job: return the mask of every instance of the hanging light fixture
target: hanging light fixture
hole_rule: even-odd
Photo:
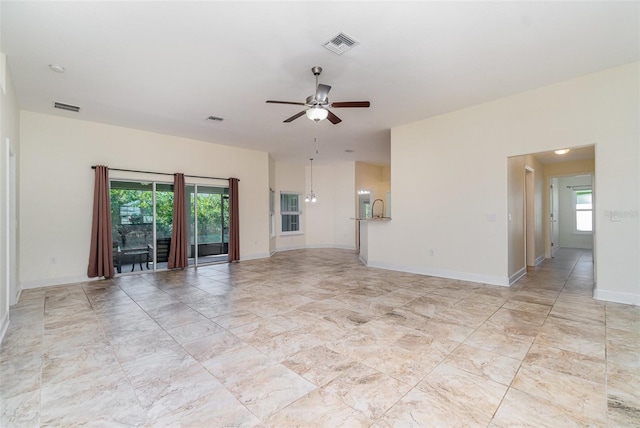
[[[316,196],[313,191],[313,158],[310,158],[310,178],[311,176],[310,185],[311,183],[310,190],[310,194],[305,195],[305,202],[310,202],[315,203],[317,200]]]

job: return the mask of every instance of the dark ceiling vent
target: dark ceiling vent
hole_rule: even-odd
[[[78,112],[80,111],[80,107],[72,105],[56,102],[54,102],[54,108],[70,111],[74,112]]]
[[[349,50],[353,47],[359,44],[359,43],[345,33],[341,32],[335,36],[330,40],[324,44],[324,47],[337,54],[340,55]]]
[[[224,119],[220,117],[213,116],[209,116],[207,119],[207,120],[212,121],[223,121]]]

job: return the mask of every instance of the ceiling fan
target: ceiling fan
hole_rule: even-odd
[[[309,96],[304,103],[300,102],[279,101],[273,100],[267,100],[266,103],[300,105],[308,107],[308,108],[284,120],[284,123],[288,123],[306,114],[309,119],[318,122],[327,118],[334,125],[340,123],[342,120],[330,111],[327,107],[338,108],[366,108],[370,107],[370,101],[365,101],[329,102],[328,96],[331,86],[318,83],[318,77],[322,71],[322,67],[316,66],[310,69],[316,78],[316,90],[315,94]]]

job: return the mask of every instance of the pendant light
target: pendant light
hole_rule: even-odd
[[[315,193],[314,195],[313,186],[313,158],[310,158],[310,178],[311,176],[310,185],[311,183],[310,190],[310,194],[305,195],[305,202],[310,202],[315,203],[317,200]]]

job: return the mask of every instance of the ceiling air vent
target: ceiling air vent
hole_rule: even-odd
[[[74,112],[78,112],[80,111],[80,107],[72,105],[56,102],[54,102],[54,108],[70,111]]]
[[[220,121],[220,122],[224,120],[223,118],[214,116],[209,116],[207,119],[207,120],[212,121]]]
[[[349,36],[341,32],[324,44],[324,47],[337,54],[340,55],[346,52],[359,43]]]

